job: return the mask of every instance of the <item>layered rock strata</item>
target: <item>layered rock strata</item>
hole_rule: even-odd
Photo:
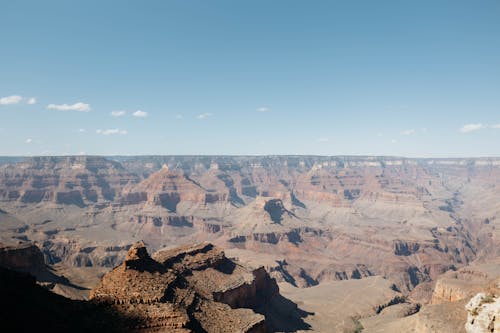
[[[255,270],[248,269],[226,258],[223,251],[208,243],[157,252],[151,259],[144,244],[140,242],[131,247],[125,261],[102,278],[101,282],[91,293],[91,298],[94,302],[110,304],[121,312],[138,319],[130,325],[133,330],[156,331],[176,330],[208,332],[266,332],[265,316],[252,311],[268,302],[279,294],[275,280],[270,278],[263,268]]]
[[[479,293],[469,301],[465,307],[468,313],[467,316],[467,322],[465,325],[466,333],[481,333],[500,332],[500,298],[493,294]]]

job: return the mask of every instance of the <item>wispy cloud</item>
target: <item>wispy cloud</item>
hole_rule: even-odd
[[[396,139],[392,139],[391,142],[393,144],[397,143],[398,141]]]
[[[49,104],[46,109],[50,109],[62,111],[72,111],[87,112],[91,110],[90,105],[85,103],[79,102],[72,104]]]
[[[329,142],[329,138],[323,137],[322,138],[318,138],[316,141],[319,143],[324,143]]]
[[[199,115],[198,114],[197,119],[204,120],[202,119],[206,119],[210,117],[214,115],[211,113],[204,113]]]
[[[125,115],[126,113],[126,112],[122,110],[117,110],[119,111],[113,111],[109,114],[111,114],[111,116],[116,117],[120,117]]]
[[[401,135],[411,135],[415,134],[415,131],[412,127],[412,129],[401,131]]]
[[[135,117],[137,117],[144,118],[148,116],[148,113],[140,110],[135,111],[132,115]]]
[[[407,129],[409,130],[404,130],[400,132],[401,135],[410,136],[408,135],[413,135],[417,132],[413,129]]]
[[[0,98],[0,105],[8,105],[17,104],[22,101],[23,97],[19,95],[10,95],[12,96],[8,96]]]
[[[267,107],[260,107],[255,111],[260,112],[268,112],[271,110]]]
[[[490,126],[491,128],[496,129],[500,129],[500,122],[499,124],[495,124]]]
[[[183,115],[181,114],[177,114],[175,117],[175,119],[183,119]]]
[[[30,138],[29,138],[25,140],[26,145],[27,144],[30,144],[34,141]]]
[[[0,105],[8,105],[19,104],[20,102],[24,102],[27,104],[31,105],[36,104],[37,101],[35,97],[26,98],[22,96],[18,95],[10,95],[12,96],[1,97],[0,100]]]
[[[86,129],[80,128],[79,130],[78,128],[78,133],[86,133]]]
[[[113,129],[107,129],[101,130],[103,129],[100,129],[96,130],[97,135],[98,134],[105,135],[124,135],[128,134],[127,130]]]
[[[467,124],[460,128],[459,131],[462,133],[467,133],[479,130],[485,128],[486,126],[480,123],[475,123],[477,124]]]

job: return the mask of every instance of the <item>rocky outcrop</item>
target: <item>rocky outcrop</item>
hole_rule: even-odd
[[[232,243],[259,242],[262,243],[277,244],[281,242],[288,242],[296,244],[301,242],[304,236],[305,235],[309,235],[320,236],[323,234],[321,230],[305,227],[303,228],[295,228],[288,230],[286,229],[278,231],[272,232],[258,232],[254,231],[249,235],[238,235],[233,232],[228,234],[230,234],[229,242]]]
[[[78,191],[74,190],[76,191],[61,192],[57,192],[56,195],[56,203],[60,204],[69,205],[75,205],[81,207],[85,206],[82,195],[82,192]],[[87,190],[86,192],[86,196],[89,194]],[[91,196],[93,195],[92,193]]]
[[[101,157],[89,156],[69,156],[67,157],[35,157],[27,159],[15,165],[8,165],[0,166],[0,200],[10,202],[18,201],[25,204],[35,204],[45,202],[51,202],[61,205],[74,205],[81,208],[99,201],[113,201],[117,193],[121,192],[125,185],[138,183],[140,177],[127,171],[118,163]]]
[[[195,218],[192,216],[181,216],[177,215],[171,216],[151,215],[147,215],[136,215],[130,218],[130,222],[140,224],[151,225],[155,227],[169,226],[182,227],[193,227],[194,222]]]
[[[142,238],[155,248],[186,242],[212,241],[222,246],[253,250],[260,254],[270,253],[280,255],[289,263],[287,281],[300,281],[296,285],[310,285],[331,279],[362,278],[370,274],[388,276],[402,292],[408,292],[421,283],[433,280],[446,269],[459,268],[477,258],[498,258],[498,194],[500,170],[499,159],[412,159],[386,157],[310,156],[166,156],[119,157],[71,156],[7,159],[0,166],[0,207],[18,220],[7,223],[1,216],[0,231],[1,240],[31,240],[40,244],[48,262],[81,267],[114,266],[124,258],[125,252],[105,253],[98,246],[119,245]],[[69,239],[83,244],[76,246],[64,242]],[[95,245],[96,249],[91,252],[79,251]]]
[[[140,198],[142,200],[145,194],[149,204],[166,208],[169,212],[176,212],[178,204],[182,202],[187,202],[204,205],[209,204],[213,204],[219,202],[225,202],[229,200],[230,194],[228,188],[222,188],[220,192],[210,191],[206,189],[199,183],[191,178],[185,173],[178,170],[173,170],[165,167],[151,175],[146,179],[132,188],[126,190],[124,196],[126,198],[139,196],[135,193],[141,193]]]
[[[26,243],[28,244],[22,244],[15,246],[0,246],[0,266],[9,269],[16,271],[29,273],[37,278],[38,281],[52,283],[56,282],[61,283],[67,283],[67,280],[54,274],[51,270],[45,263],[43,254],[37,246],[32,244]]]
[[[32,272],[45,268],[45,264],[43,255],[37,246],[30,244],[21,244],[17,246],[4,246],[0,247],[0,266],[19,271]]]
[[[56,294],[37,284],[35,278],[26,273],[22,273],[0,267],[0,294],[3,302],[0,315],[2,331],[23,332],[88,332],[131,332],[125,323],[136,319],[124,316],[113,308],[87,302],[71,300]],[[172,330],[171,332],[185,332]]]
[[[482,288],[479,286],[462,280],[445,278],[442,278],[437,280],[436,284],[433,291],[431,303],[434,304],[438,304],[446,302],[453,302],[457,301],[462,300],[468,297],[476,290]]]
[[[500,332],[500,297],[493,294],[479,293],[467,303],[465,307],[467,311],[467,320],[465,327],[467,333],[490,333]]]
[[[447,302],[453,302],[470,298],[485,289],[485,287],[495,283],[494,281],[500,277],[500,265],[496,264],[485,264],[481,265],[474,265],[466,266],[458,270],[448,272],[437,279],[432,295],[431,304],[439,304]]]
[[[145,192],[128,192],[123,195],[120,201],[122,205],[132,205],[141,203],[147,201],[147,193]]]
[[[46,241],[42,244],[46,263],[51,264],[56,264],[60,263],[70,267],[106,267],[111,268],[117,265],[124,259],[131,244],[121,245],[84,245],[72,240],[61,238],[57,238]]]
[[[282,200],[278,199],[272,199],[265,202],[264,209],[269,215],[271,219],[274,223],[280,223],[282,219],[282,215],[287,211],[284,207]]]
[[[400,256],[408,256],[416,253],[420,248],[420,244],[416,242],[407,242],[399,240],[395,240],[394,243],[394,254]]]
[[[278,295],[278,288],[275,280],[270,278],[266,271],[262,268],[255,270],[248,269],[226,258],[223,251],[208,243],[160,251],[151,258],[147,252],[144,243],[140,242],[131,247],[124,262],[103,277],[99,285],[91,293],[91,299],[98,303],[110,304],[124,314],[134,316],[138,320],[130,323],[130,328],[138,331],[165,330],[172,329],[211,332],[266,332],[265,316],[252,311]]]

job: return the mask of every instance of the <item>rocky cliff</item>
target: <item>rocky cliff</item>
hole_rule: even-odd
[[[132,318],[127,318],[110,308],[95,304],[79,301],[74,301],[53,293],[37,284],[35,278],[27,273],[23,273],[0,267],[0,296],[3,300],[0,313],[1,328],[3,332],[83,332],[130,332],[124,324]]]
[[[500,161],[496,159],[411,159],[391,157],[307,156],[159,156],[121,157],[69,156],[4,160],[0,167],[0,239],[5,242],[32,241],[40,246],[48,262],[80,267],[102,266],[112,267],[122,260],[127,250],[104,252],[103,248],[123,247],[143,238],[155,249],[182,243],[209,241],[225,248],[234,248],[282,257],[287,261],[276,272],[276,277],[301,286],[311,286],[329,280],[354,279],[381,274],[393,280],[399,290],[408,293],[420,284],[432,281],[443,272],[464,266],[477,258],[486,260],[497,257],[500,240],[499,197]]]
[[[139,331],[163,331],[178,330],[206,332],[265,332],[270,326],[266,324],[266,312],[255,313],[280,295],[277,285],[262,268],[254,270],[246,268],[237,263],[226,258],[223,251],[208,243],[160,251],[150,257],[144,244],[140,242],[131,247],[125,261],[102,278],[101,282],[91,293],[91,298],[94,302],[112,305],[121,312],[138,320],[130,323],[130,328]]]
[[[0,266],[14,271],[30,273],[32,275],[40,282],[53,283],[67,283],[68,281],[64,278],[57,276],[50,267],[45,264],[44,256],[40,250],[36,245],[27,243],[28,244],[21,244],[14,246],[5,246],[0,243]]]
[[[479,293],[469,301],[465,307],[468,313],[465,328],[468,333],[489,333],[500,332],[500,298],[496,295],[492,293],[488,294],[484,293]]]

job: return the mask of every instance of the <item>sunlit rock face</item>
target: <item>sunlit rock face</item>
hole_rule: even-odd
[[[99,285],[92,290],[91,297],[95,302],[111,304],[123,313],[135,316],[137,321],[131,322],[131,329],[142,331],[164,329],[168,328],[187,332],[194,328],[208,332],[266,332],[266,317],[251,310],[270,304],[275,297],[279,296],[279,291],[275,280],[271,278],[263,268],[255,269],[248,269],[226,258],[222,250],[209,243],[205,243],[160,251],[151,258],[143,242],[138,242],[130,248],[124,262],[103,277]]]
[[[6,243],[33,242],[39,246],[48,263],[80,267],[113,267],[125,258],[128,247],[139,239],[144,239],[153,248],[207,240],[225,248],[233,248],[266,255],[270,254],[286,260],[273,274],[280,281],[291,281],[300,286],[311,286],[330,280],[356,279],[380,274],[393,280],[398,291],[409,292],[420,284],[433,281],[444,272],[462,267],[477,259],[486,260],[500,256],[499,196],[500,159],[412,159],[385,157],[251,156],[179,156],[109,157],[75,156],[3,159],[0,165],[0,240]]]
[[[500,298],[496,295],[483,293],[479,293],[471,299],[466,305],[467,315],[467,320],[465,327],[467,333],[481,333],[500,332]]]

